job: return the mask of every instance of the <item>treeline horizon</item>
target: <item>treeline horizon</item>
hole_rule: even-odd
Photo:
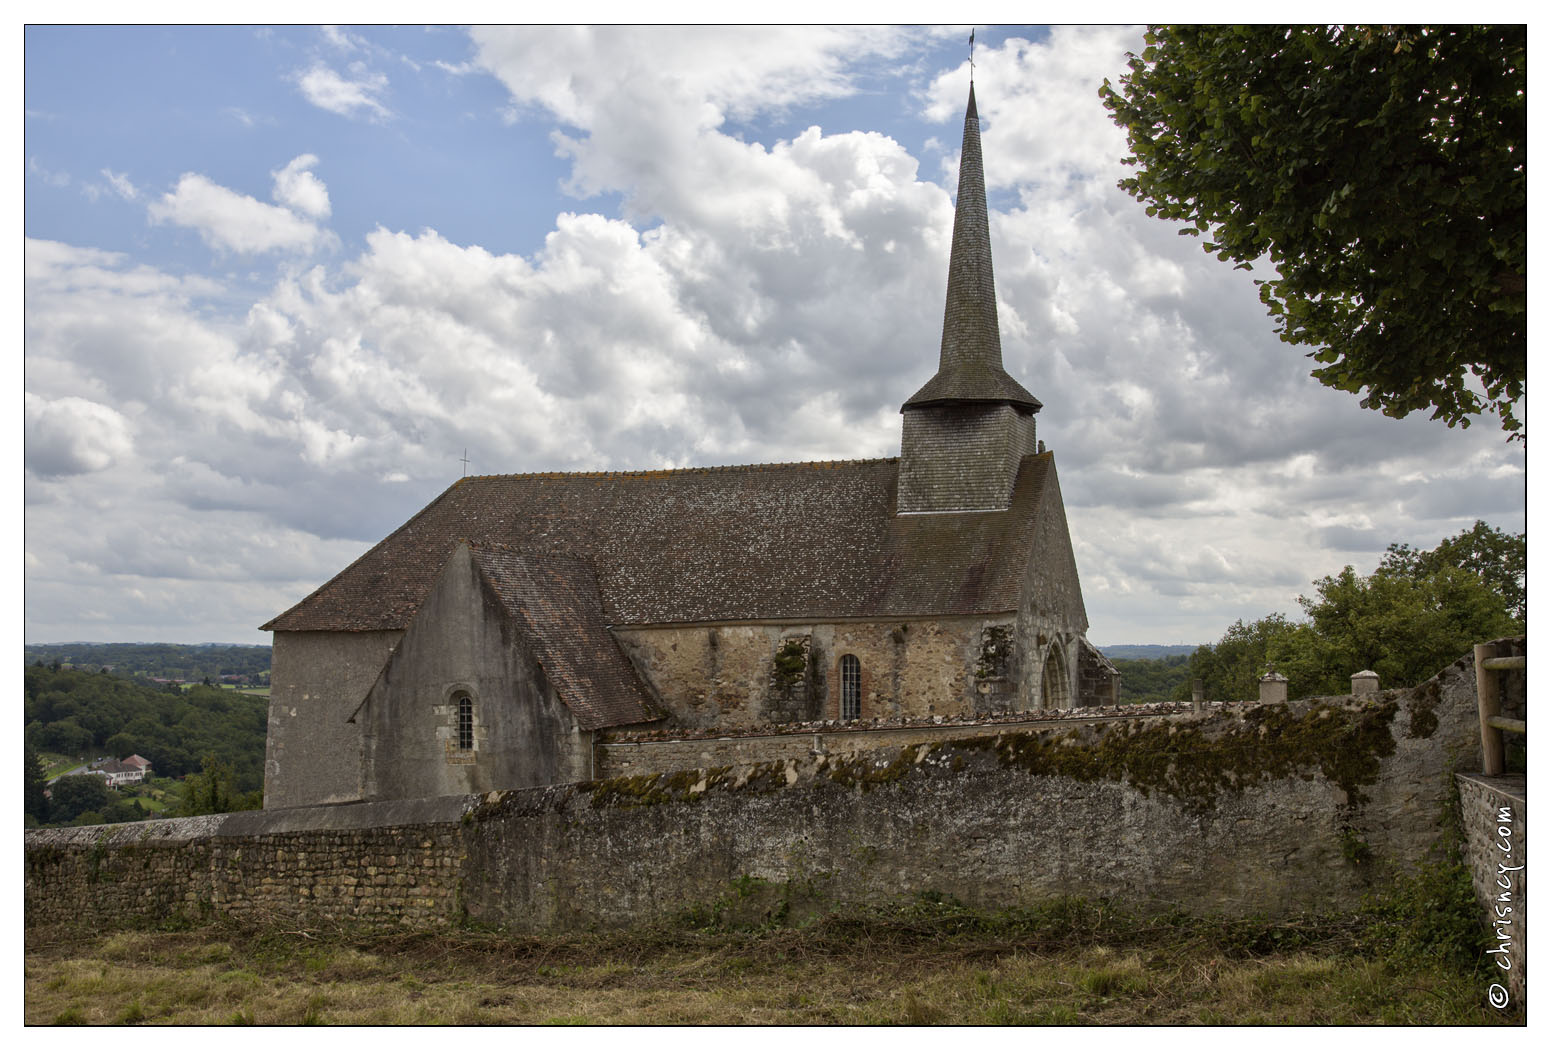
[[[271,665],[272,647],[268,645],[151,643],[102,643],[72,642],[55,644],[25,644],[24,651],[26,664],[97,671],[106,668],[115,676],[173,679],[185,682],[226,681],[259,685],[267,685]]]
[[[1269,669],[1287,677],[1289,698],[1350,694],[1350,676],[1360,671],[1375,671],[1382,689],[1418,686],[1482,642],[1525,634],[1527,611],[1526,572],[1527,534],[1511,534],[1481,521],[1425,551],[1403,543],[1391,543],[1379,565],[1368,575],[1358,574],[1352,565],[1313,582],[1314,596],[1300,595],[1298,601],[1306,619],[1296,621],[1277,611],[1250,623],[1236,621],[1215,644],[1201,646],[1190,656],[1184,677],[1174,688],[1173,700],[1187,703],[1191,698],[1191,679],[1201,679],[1207,701],[1247,701],[1258,697],[1258,681]]]

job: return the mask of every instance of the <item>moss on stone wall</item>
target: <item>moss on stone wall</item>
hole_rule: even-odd
[[[973,755],[993,749],[1001,766],[1040,776],[1064,777],[1087,783],[1106,781],[1127,784],[1145,795],[1157,790],[1200,812],[1211,808],[1221,794],[1288,777],[1311,780],[1316,772],[1345,791],[1350,805],[1366,802],[1361,789],[1379,779],[1380,761],[1396,751],[1392,723],[1400,705],[1391,699],[1358,706],[1318,703],[1309,707],[1270,705],[1196,721],[1135,719],[1046,731],[1032,731],[907,746],[895,752],[818,756],[810,766],[790,760],[759,763],[732,768],[617,777],[590,785],[594,807],[639,806],[693,799],[713,786],[725,791],[776,791],[797,781],[800,767],[839,785],[867,789],[903,780],[921,765],[943,765],[956,774],[966,770]],[[1410,705],[1410,736],[1418,736],[1422,721],[1433,716],[1425,700]]]
[[[1013,653],[1013,625],[992,625],[983,629],[979,656],[976,666],[976,678],[1006,677]]]
[[[678,801],[696,800],[710,787],[728,784],[731,767],[722,766],[704,770],[690,770],[651,775],[625,776],[591,783],[591,805],[596,808],[646,806]]]
[[[1440,691],[1393,692],[1357,701],[1333,699],[1216,711],[1208,716],[1083,718],[859,753],[820,751],[773,761],[431,800],[161,820],[140,827],[70,828],[27,832],[27,923],[86,922],[122,915],[153,919],[223,916],[235,922],[340,923],[438,927],[467,920],[534,929],[640,920],[718,898],[743,873],[729,908],[762,920],[799,914],[812,902],[883,900],[951,885],[978,901],[1003,904],[1080,887],[1093,894],[1122,894],[1144,905],[1283,914],[1307,907],[1351,906],[1370,880],[1377,888],[1421,859],[1435,836],[1440,779],[1455,756],[1478,740],[1471,670],[1451,666]],[[1438,722],[1428,741],[1405,738],[1422,731],[1428,713]]]
[[[906,747],[900,749],[897,755],[891,760],[867,757],[845,757],[831,758],[827,764],[829,778],[839,784],[860,786],[864,790],[901,780],[930,753],[930,748]]]
[[[794,638],[784,641],[773,659],[771,683],[776,689],[789,691],[804,678],[808,662],[807,648],[802,640]]]
[[[1429,681],[1417,690],[1411,692],[1407,700],[1406,709],[1409,717],[1406,737],[1414,739],[1425,739],[1431,737],[1439,725],[1435,709],[1441,698],[1441,692],[1436,679]]]
[[[1067,777],[1085,782],[1105,780],[1129,784],[1145,795],[1157,790],[1197,810],[1211,809],[1220,793],[1293,776],[1311,779],[1316,770],[1345,791],[1350,805],[1365,801],[1360,788],[1377,782],[1381,760],[1396,751],[1391,727],[1398,705],[1393,701],[1356,708],[1317,704],[1301,713],[1280,705],[1246,709],[1239,723],[1211,734],[1208,723],[1146,722],[1135,720],[1094,727],[1089,734],[1075,728],[1063,735],[1029,734],[1012,735],[991,741],[1002,764],[1039,775]],[[964,742],[960,745],[986,747],[983,742]]]

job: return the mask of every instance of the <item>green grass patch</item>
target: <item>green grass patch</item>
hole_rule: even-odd
[[[80,757],[66,756],[55,753],[38,753],[42,761],[45,780],[49,780],[61,776],[71,770],[84,765],[85,760]]]
[[[1151,1025],[1155,1024],[1482,1025],[1522,1021],[1487,1007],[1487,976],[1447,954],[1421,952],[1393,935],[1402,905],[1372,915],[1249,920],[1134,915],[1109,903],[1060,898],[1033,908],[985,911],[930,894],[909,902],[823,915],[803,925],[730,925],[703,911],[674,922],[621,930],[527,936],[484,929],[378,933],[347,929],[257,930],[220,925],[119,930],[29,929],[26,946],[26,1022],[37,1024],[748,1024]]]

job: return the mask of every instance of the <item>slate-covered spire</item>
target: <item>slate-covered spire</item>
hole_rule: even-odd
[[[1003,369],[996,304],[978,121],[973,84],[971,84],[965,119],[939,367],[937,374],[903,405],[905,409],[955,402],[987,402],[1013,405],[1024,412],[1037,412],[1042,404]]]

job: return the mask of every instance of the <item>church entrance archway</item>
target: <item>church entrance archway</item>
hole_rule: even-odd
[[[1041,706],[1045,709],[1063,709],[1071,707],[1070,681],[1062,651],[1058,645],[1052,645],[1047,653],[1043,669]]]

